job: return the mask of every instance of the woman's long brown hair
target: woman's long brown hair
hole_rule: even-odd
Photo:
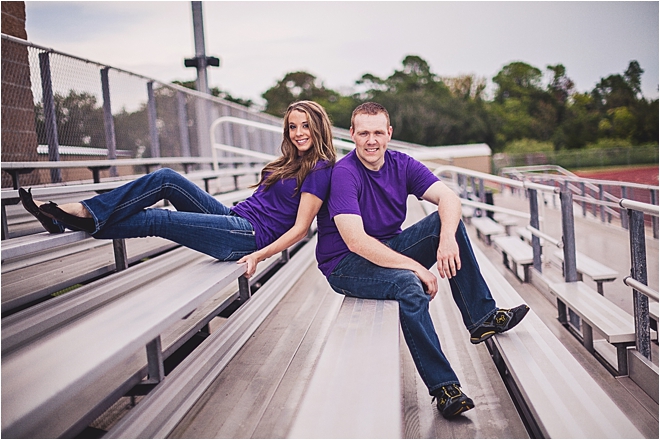
[[[266,188],[283,179],[295,177],[297,182],[295,193],[297,194],[305,178],[315,167],[318,161],[328,161],[330,167],[335,164],[336,154],[332,139],[332,128],[330,120],[323,107],[312,101],[299,101],[293,103],[288,107],[284,117],[283,139],[281,146],[282,156],[266,165],[262,171],[260,180],[255,187],[263,184]],[[289,133],[289,116],[294,111],[299,111],[306,114],[312,140],[312,148],[298,156],[298,150],[291,140]]]

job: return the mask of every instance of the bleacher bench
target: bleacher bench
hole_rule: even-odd
[[[527,243],[528,245],[532,245],[532,236],[533,236],[532,232],[525,228],[520,227],[522,228],[516,228],[515,230],[516,236],[517,234],[520,238],[520,239]],[[542,249],[544,245],[544,239],[539,237],[539,241],[542,251]]]
[[[59,328],[44,338],[37,339],[27,346],[2,356],[2,399],[3,403],[2,434],[6,437],[31,437],[52,438],[65,435],[106,396],[97,395],[99,385],[107,381],[122,381],[122,377],[116,377],[122,364],[132,358],[141,347],[146,347],[150,382],[158,382],[163,377],[163,361],[160,336],[163,331],[192,312],[215,293],[245,273],[245,266],[230,262],[219,262],[203,255],[199,261],[186,267],[186,276],[173,279],[163,274],[158,280],[139,287],[125,296]]]
[[[507,236],[505,237],[497,237],[493,239],[495,248],[499,249],[502,254],[504,265],[512,271],[519,280],[526,283],[530,283],[530,268],[533,263],[533,251],[532,247],[516,237]],[[521,278],[518,272],[518,266],[521,266],[523,270],[523,277]]]
[[[463,221],[466,225],[470,225],[471,223],[471,219],[473,218],[474,214],[475,208],[464,205],[462,205],[461,212],[462,219]]]
[[[291,260],[261,287],[257,295],[251,298],[249,304],[233,313],[219,330],[213,333],[192,353],[187,357],[133,409],[110,430],[105,437],[110,438],[165,438],[171,432],[237,352],[250,338],[264,319],[275,307],[313,262],[316,238],[314,237],[295,253]]]
[[[491,338],[487,343],[495,361],[522,407],[521,414],[527,421],[534,438],[642,438],[641,434],[618,407],[537,315],[534,310],[530,310],[524,320],[513,330]],[[479,248],[475,247],[474,252],[485,279],[499,307],[509,308],[525,302]]]
[[[615,372],[619,375],[626,375],[628,371],[626,347],[635,344],[635,327],[633,317],[615,304],[582,282],[578,281],[569,283],[549,283],[550,291],[557,297],[558,313],[560,322],[569,327],[567,307],[581,318],[581,333],[583,345],[592,354],[596,353],[594,346],[593,330],[595,329],[605,336],[607,342],[616,348],[617,358],[613,366]]]
[[[492,237],[501,235],[505,235],[506,232],[504,227],[491,219],[487,217],[474,217],[471,222],[475,229],[477,233],[477,237],[485,242],[486,244],[491,245],[492,241]]]
[[[289,438],[400,438],[403,434],[401,420],[402,409],[401,404],[399,320],[398,303],[394,301],[360,299],[345,297],[289,434]]]
[[[603,283],[606,282],[612,282],[619,276],[618,272],[606,266],[579,252],[576,252],[576,268],[579,281],[583,281],[583,275],[585,275],[592,279],[597,285],[597,291],[602,295],[604,294]],[[556,250],[553,255],[561,262],[563,269],[564,257],[563,250]]]
[[[511,236],[511,228],[518,225],[518,219],[515,218],[507,214],[499,213],[495,213],[493,218],[496,222],[504,227],[506,235]]]

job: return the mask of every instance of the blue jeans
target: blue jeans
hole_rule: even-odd
[[[235,214],[227,207],[192,182],[173,170],[164,168],[146,175],[111,191],[81,202],[91,214],[97,227],[92,237],[102,239],[112,239],[154,236],[165,238],[223,261],[236,260],[257,250],[254,228],[247,220]],[[177,210],[147,208],[166,198]]]
[[[430,296],[426,293],[420,279],[410,270],[386,268],[374,264],[352,252],[342,260],[328,278],[329,283],[336,292],[358,298],[396,300],[399,304],[400,320],[405,339],[421,377],[431,394],[442,386],[460,383],[443,352],[429,312]],[[479,326],[498,309],[481,274],[464,226],[461,222],[456,233],[462,268],[449,280],[453,298],[461,313],[466,329],[471,330]],[[437,261],[437,251],[439,243],[440,221],[438,213],[433,213],[384,244],[402,254],[414,259],[427,268],[431,268]]]

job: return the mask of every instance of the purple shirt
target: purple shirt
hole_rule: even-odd
[[[336,164],[332,174],[330,194],[328,200],[328,215],[322,215],[321,211],[317,217],[318,233],[318,241],[316,253],[319,268],[326,277],[330,275],[339,262],[350,252],[335,225],[334,216],[341,214],[353,214],[361,216],[366,234],[385,242],[401,233],[401,226],[406,216],[408,194],[412,194],[419,198],[425,193],[432,184],[439,180],[426,166],[404,153],[387,150],[384,157],[385,161],[381,169],[377,171],[368,170],[359,160],[353,150]]]
[[[262,184],[249,198],[233,207],[232,211],[249,221],[254,227],[257,246],[260,249],[270,244],[290,229],[295,223],[302,192],[313,194],[325,202],[328,196],[332,167],[325,161],[319,161],[313,171],[309,173],[302,183],[300,191],[295,195],[296,178],[281,179],[266,190]]]

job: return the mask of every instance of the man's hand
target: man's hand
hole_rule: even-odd
[[[449,236],[445,237],[441,236],[437,253],[437,266],[439,274],[443,278],[447,277],[448,279],[453,277],[461,267],[459,248],[454,236]]]
[[[422,283],[424,287],[426,292],[431,296],[431,300],[434,299],[438,291],[438,284],[436,276],[421,265],[421,268],[413,271]]]

